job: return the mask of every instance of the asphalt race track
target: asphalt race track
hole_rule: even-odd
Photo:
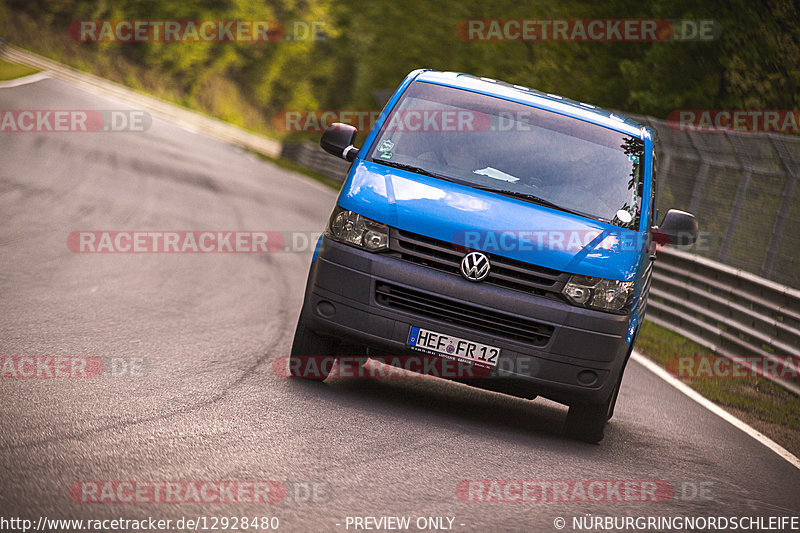
[[[600,446],[571,441],[561,435],[567,408],[543,400],[525,401],[436,379],[330,379],[321,385],[288,379],[276,371],[289,352],[312,251],[257,254],[215,253],[73,253],[66,244],[70,232],[94,230],[236,230],[321,231],[334,203],[333,190],[264,161],[250,153],[155,118],[147,132],[0,133],[0,357],[98,357],[104,364],[101,377],[29,379],[4,374],[0,382],[0,517],[114,519],[278,516],[281,531],[353,531],[356,517],[410,516],[414,532],[418,517],[450,517],[453,531],[556,531],[555,518],[566,518],[566,531],[573,531],[572,516],[795,516],[800,514],[800,470],[757,441],[694,402],[636,363],[629,364],[615,415]],[[226,480],[276,482],[288,492],[273,503],[181,502],[81,502],[85,482],[218,482]],[[660,502],[608,494],[595,501],[574,497],[535,501],[480,502],[456,491],[467,480],[581,481],[649,481],[670,489]],[[127,107],[48,78],[28,85],[0,90],[0,109],[119,110]]]

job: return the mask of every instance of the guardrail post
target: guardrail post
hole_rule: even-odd
[[[738,186],[731,212],[725,235],[722,242],[719,253],[718,260],[723,263],[727,262],[730,251],[742,208],[743,208],[752,173],[752,165],[746,151],[742,141],[738,134],[733,134],[726,132],[726,136],[734,147],[737,157],[741,163],[742,173]]]
[[[778,155],[782,165],[786,173],[786,181],[783,192],[781,204],[773,227],[768,247],[760,271],[761,276],[769,278],[773,270],[776,253],[781,240],[791,206],[794,192],[800,171],[797,166],[792,163],[791,155],[786,145],[786,141],[774,134],[770,134],[769,138]]]
[[[701,166],[699,170],[691,196],[691,200],[689,208],[689,212],[693,213],[697,212],[704,187],[707,180],[711,164],[710,163],[707,156],[706,151],[699,148],[695,137],[698,133],[694,131],[689,131],[687,135],[690,141],[697,152],[701,162]]]

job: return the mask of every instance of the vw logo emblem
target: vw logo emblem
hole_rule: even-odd
[[[470,252],[462,259],[461,266],[461,272],[464,278],[470,281],[478,282],[482,281],[488,276],[490,269],[490,265],[488,257],[484,254],[480,252]]]

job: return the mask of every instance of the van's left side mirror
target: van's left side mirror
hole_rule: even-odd
[[[357,129],[351,125],[340,123],[334,123],[327,127],[321,138],[320,145],[326,152],[351,162],[355,159],[359,151],[353,144],[357,133]]]
[[[653,239],[660,244],[669,244],[683,246],[692,244],[697,240],[699,227],[696,218],[690,213],[674,209],[670,209],[665,216],[660,226],[652,228],[653,235]]]

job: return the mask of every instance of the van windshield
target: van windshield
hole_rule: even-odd
[[[644,162],[644,145],[641,140],[601,126],[498,98],[424,82],[414,82],[407,89],[385,122],[368,157],[372,161],[411,170],[571,212],[627,228],[638,228],[641,200],[642,166]]]

